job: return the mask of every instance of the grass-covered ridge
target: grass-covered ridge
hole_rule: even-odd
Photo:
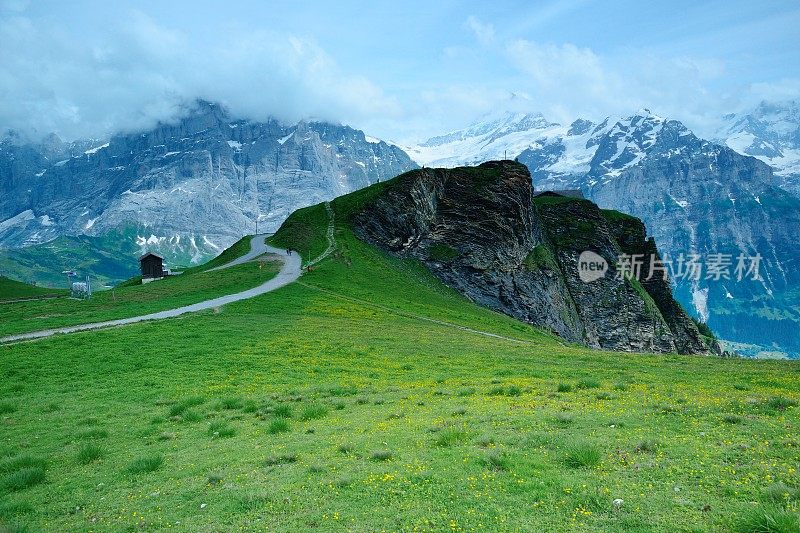
[[[67,290],[36,286],[8,278],[4,276],[0,276],[0,302],[5,302],[23,299],[36,298],[45,298],[66,295]]]
[[[768,519],[795,526],[798,486],[798,366],[789,362],[607,353],[572,347],[512,319],[475,306],[441,284],[421,265],[393,258],[355,239],[347,223],[351,214],[377,191],[371,189],[332,201],[338,250],[296,283],[260,297],[177,319],[0,348],[0,522],[26,525],[33,531],[144,529],[310,531],[358,530],[625,531],[754,531]],[[321,204],[303,211],[304,222],[322,242],[309,238],[308,244],[325,249],[328,215]],[[455,327],[467,327],[501,335],[490,337]]]

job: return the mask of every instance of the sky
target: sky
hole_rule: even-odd
[[[66,139],[105,138],[114,133],[142,131],[161,121],[174,121],[197,97],[222,103],[237,117],[261,120],[272,116],[289,123],[306,118],[346,123],[381,138],[409,144],[465,126],[486,114],[505,110],[541,112],[551,121],[568,122],[580,117],[594,120],[633,113],[642,108],[682,121],[702,135],[712,135],[723,114],[742,111],[762,101],[800,99],[800,1],[598,1],[580,0],[461,2],[449,0],[396,2],[339,0],[335,2],[235,1],[52,1],[0,0],[0,131],[15,130],[33,139],[54,132]]]

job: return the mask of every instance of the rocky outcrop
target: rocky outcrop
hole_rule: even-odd
[[[642,223],[633,217],[609,216],[589,201],[552,197],[533,200],[530,174],[524,165],[508,161],[494,161],[476,167],[413,170],[393,180],[378,197],[353,218],[354,231],[362,239],[398,255],[420,259],[441,280],[475,302],[551,331],[570,341],[597,348],[626,351],[710,353],[693,323],[672,297],[667,281],[642,283],[617,276],[617,258],[624,253],[656,250],[652,240],[646,240]],[[578,256],[588,249],[605,259],[610,267],[604,276],[595,281],[583,282],[578,273]]]

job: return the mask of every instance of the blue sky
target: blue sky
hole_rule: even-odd
[[[746,108],[762,99],[779,100],[800,97],[800,3],[795,1],[655,2],[566,0],[533,2],[255,2],[35,2],[0,0],[0,129],[13,128],[35,135],[55,131],[66,138],[107,135],[115,130],[138,130],[181,113],[181,103],[199,97],[222,101],[236,114],[256,118],[275,116],[288,121],[309,117],[345,122],[381,137],[407,142],[463,126],[483,114],[505,108],[542,112],[551,120],[566,121],[580,116],[596,119],[633,112],[642,107],[682,120],[702,133],[711,132],[721,114]]]

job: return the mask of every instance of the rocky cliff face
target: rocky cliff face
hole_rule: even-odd
[[[354,228],[358,237],[396,254],[420,259],[443,281],[477,303],[505,313],[535,325],[550,329],[567,340],[598,348],[627,351],[706,353],[710,351],[681,307],[673,300],[668,282],[655,280],[646,285],[617,275],[617,257],[635,250],[655,251],[654,243],[645,239],[644,226],[636,219],[619,215],[610,218],[591,202],[558,198],[533,199],[530,174],[524,165],[506,161],[484,163],[477,167],[417,170],[400,176],[372,203],[355,217]],[[578,256],[587,249],[607,260],[610,269],[599,280],[582,282],[578,272]]]
[[[222,249],[244,234],[254,232],[257,218],[259,232],[273,231],[293,210],[341,195],[416,167],[402,150],[345,126],[314,122],[285,125],[276,121],[258,122],[234,119],[219,105],[199,101],[194,109],[175,124],[162,124],[148,132],[115,136],[107,142],[61,143],[56,136],[31,146],[11,137],[0,143],[0,248],[15,248],[49,241],[60,235],[103,235],[112,230],[132,229],[138,247],[158,250],[182,261],[199,260]]]

